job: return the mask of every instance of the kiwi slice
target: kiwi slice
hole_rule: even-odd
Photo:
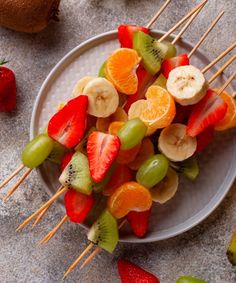
[[[92,182],[89,169],[88,160],[86,156],[80,152],[76,152],[73,156],[71,160],[66,167],[62,173],[59,179],[60,183],[64,186],[66,187],[70,187],[78,191],[87,195],[90,195],[92,192]]]
[[[182,162],[175,164],[176,168],[178,172],[183,174],[186,177],[191,180],[195,180],[199,174],[199,168],[198,163],[195,157],[192,157],[187,159]]]
[[[169,42],[167,41],[163,41],[162,43],[166,45],[168,47],[167,52],[165,58],[166,59],[168,59],[176,56],[177,51],[175,46]]]
[[[53,147],[53,148],[49,156],[48,155],[48,159],[52,162],[60,165],[63,158],[66,152],[68,152],[68,149],[67,149],[62,145],[59,143],[55,141]]]
[[[101,77],[106,78],[106,70],[105,72],[106,68],[106,60],[101,66],[99,70],[98,77]]]
[[[103,249],[111,253],[113,252],[118,242],[119,237],[118,234],[118,228],[116,219],[114,218],[108,210],[106,210],[102,212],[97,221],[93,224],[89,231],[87,235],[89,240],[96,244]]]
[[[149,35],[144,33],[145,32],[138,31],[134,33],[133,46],[133,48],[137,51],[142,58],[142,62],[144,67],[148,71],[153,75],[154,75],[161,69],[161,65],[163,61],[166,56],[168,50],[168,46],[166,44],[160,43],[154,38]]]

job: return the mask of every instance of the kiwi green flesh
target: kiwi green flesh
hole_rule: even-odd
[[[67,153],[68,151],[64,146],[59,143],[55,141],[53,147],[53,148],[49,156],[48,155],[48,160],[50,160],[52,162],[60,165],[64,155],[65,155],[66,151]]]
[[[162,43],[166,45],[168,47],[167,52],[165,56],[165,59],[168,59],[176,56],[177,52],[176,47],[174,45],[167,41],[163,41]]]
[[[60,183],[64,186],[66,187],[70,187],[84,194],[89,195],[92,193],[92,182],[89,169],[88,160],[86,156],[80,152],[76,152],[73,156],[71,160],[66,167],[62,173],[59,179]]]
[[[199,168],[198,163],[196,159],[197,158],[192,157],[180,163],[180,166],[178,170],[181,173],[186,177],[191,180],[195,180],[199,174]]]
[[[101,77],[106,78],[106,71],[105,73],[106,65],[106,60],[101,66],[99,70],[98,77]]]
[[[162,43],[160,43],[154,38],[149,35],[144,33],[140,31],[134,32],[133,47],[138,53],[142,58],[142,63],[145,69],[153,75],[154,75],[160,71],[161,67],[161,65],[166,55],[168,50],[168,46]]]
[[[118,242],[119,237],[118,236],[118,230],[117,221],[111,214],[108,210],[105,210],[100,216],[97,221],[93,224],[89,231],[87,235],[89,240],[103,249],[111,253],[113,252]]]

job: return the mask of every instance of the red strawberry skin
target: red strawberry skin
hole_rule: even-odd
[[[134,32],[138,31],[142,31],[145,33],[149,33],[149,29],[146,28],[141,26],[129,25],[120,25],[118,28],[118,38],[120,42],[121,46],[121,47],[128,48],[133,48],[133,38]]]
[[[136,236],[142,238],[140,237],[144,237],[148,230],[148,226],[151,213],[151,209],[149,210],[141,212],[131,211],[130,211],[127,216],[127,219],[132,229],[132,230]]]
[[[72,148],[76,146],[80,142],[84,135],[86,129],[87,119],[88,97],[83,95],[81,95],[71,100],[59,111],[50,119],[48,126],[48,134],[50,137],[63,145],[68,148]]]
[[[200,153],[201,152],[211,143],[214,137],[214,126],[209,126],[202,132],[198,135],[197,136],[197,147],[196,152]]]
[[[64,171],[65,168],[71,160],[74,153],[72,152],[68,152],[70,153],[66,153],[63,158],[61,164],[61,172]]]
[[[95,131],[90,134],[88,138],[87,147],[87,152],[89,164],[90,173],[93,180],[97,183],[101,182],[105,176],[108,170],[117,156],[119,152],[120,146],[120,142],[119,137],[104,133]]]
[[[0,112],[9,112],[15,109],[16,107],[16,82],[14,73],[9,69],[5,67],[0,67]]]
[[[118,262],[118,270],[121,280],[122,283],[160,283],[159,279],[152,274],[148,272],[136,265],[127,260],[121,259],[119,259]]]
[[[69,189],[66,193],[64,199],[67,216],[69,217],[72,222],[79,223],[83,223],[88,214],[91,210],[95,202],[94,197],[91,195],[86,195],[71,189]]]
[[[187,128],[187,134],[193,137],[194,137],[198,135],[206,129],[207,127],[212,126],[219,122],[222,118],[223,119],[226,113],[227,109],[227,105],[224,101],[217,93],[210,89],[209,89],[203,99],[201,100],[196,104],[194,106],[189,118]]]
[[[162,72],[166,79],[168,79],[169,75],[170,72],[177,67],[188,65],[189,65],[189,59],[187,54],[183,54],[181,55],[164,60],[162,64]]]
[[[187,123],[191,112],[193,108],[193,105],[189,105],[183,106],[177,103],[176,104],[176,114],[174,119],[174,123],[180,123],[185,124]]]

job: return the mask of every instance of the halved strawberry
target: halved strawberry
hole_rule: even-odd
[[[132,211],[128,213],[127,218],[128,221],[132,229],[132,230],[137,237],[142,237],[147,233],[149,221],[151,213],[151,209],[149,209],[149,210],[141,212]]]
[[[133,48],[133,36],[134,32],[139,31],[143,31],[143,32],[148,34],[149,33],[149,29],[146,28],[141,26],[129,25],[120,25],[118,28],[118,38],[120,42],[121,46],[122,47],[129,48]]]
[[[115,136],[96,131],[90,134],[88,138],[87,147],[87,152],[89,164],[89,167],[92,179],[97,183],[102,181],[106,174],[112,163],[116,158],[119,152],[120,146],[120,141],[118,136]]]
[[[83,95],[81,95],[71,100],[59,111],[50,119],[48,126],[48,135],[55,140],[63,145],[68,148],[72,148],[76,146],[80,141],[83,137],[86,129],[87,119],[88,97]]]
[[[197,147],[196,152],[200,152],[204,150],[212,141],[214,137],[214,126],[210,126],[208,127],[198,135],[197,136]]]
[[[227,109],[227,105],[224,101],[217,93],[210,89],[209,89],[203,99],[201,100],[196,104],[194,106],[189,118],[187,128],[187,134],[193,137],[194,137],[201,133],[203,130],[212,125],[214,125],[222,119],[223,119],[226,113]]]
[[[137,68],[136,72],[138,79],[138,89],[136,93],[132,95],[129,95],[126,103],[124,109],[127,113],[132,103],[140,99],[144,99],[147,88],[154,82],[155,78],[153,75],[152,75],[147,71],[145,69],[142,65],[138,65],[140,66]]]
[[[119,259],[118,262],[118,270],[121,280],[122,283],[160,283],[159,279],[152,274],[148,272],[136,265],[127,260],[121,259]]]
[[[84,221],[88,214],[91,210],[95,202],[94,197],[91,195],[86,195],[74,190],[70,189],[66,192],[64,199],[67,216],[69,217],[71,221],[77,223],[81,223]]]
[[[162,64],[162,72],[164,76],[168,79],[169,75],[170,72],[177,67],[188,65],[189,65],[189,59],[187,54],[183,54],[181,55],[167,59],[164,60]]]
[[[193,105],[189,105],[183,106],[177,103],[176,104],[176,115],[175,115],[173,123],[178,123],[185,124],[187,123],[191,112],[193,108]]]
[[[66,153],[63,157],[61,164],[61,172],[64,170],[67,165],[71,160],[74,153],[72,152],[68,152],[70,153]]]

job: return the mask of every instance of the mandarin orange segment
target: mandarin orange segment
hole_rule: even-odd
[[[215,126],[215,130],[220,131],[226,130],[231,128],[236,127],[236,102],[234,98],[229,94],[225,91],[220,94],[221,98],[225,101],[228,107],[227,106],[227,111],[223,119],[218,122]],[[218,90],[216,89],[215,91],[217,92]]]
[[[152,198],[150,193],[148,189],[141,185],[136,182],[127,182],[115,190],[115,192],[109,197],[108,202],[108,208],[113,216],[119,219],[125,216],[130,212],[128,211],[139,211],[139,212],[148,210],[151,208],[152,202]]]
[[[106,75],[107,79],[111,81],[119,92],[129,95],[133,94],[137,91],[138,87],[138,79],[136,73],[136,69],[141,59],[136,51],[132,49],[126,48],[120,48],[115,50],[112,54],[108,59],[106,65]]]
[[[118,132],[125,123],[120,121],[116,121],[111,123],[110,124],[108,129],[108,133],[113,135],[117,135]]]
[[[153,144],[149,138],[146,138],[142,141],[140,149],[137,155],[134,160],[130,163],[127,165],[133,170],[138,170],[144,161],[145,161],[154,154],[154,148]]]
[[[176,109],[174,100],[167,90],[158,86],[152,86],[147,89],[146,96],[146,100],[140,100],[132,104],[129,110],[128,114],[128,118],[130,119],[138,117],[145,123],[148,128],[147,136],[151,134],[156,131],[154,130],[160,129],[166,127],[170,125],[174,118],[176,113]]]

